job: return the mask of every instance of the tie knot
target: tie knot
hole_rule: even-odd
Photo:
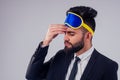
[[[80,58],[76,56],[75,58],[75,62],[81,61],[80,60]]]

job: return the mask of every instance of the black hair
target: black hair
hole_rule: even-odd
[[[90,7],[82,6],[75,6],[77,7],[73,7],[69,9],[66,13],[67,16],[68,12],[73,12],[79,15],[83,18],[84,22],[85,23],[91,27],[93,31],[95,31],[96,23],[95,24],[95,19],[94,19],[97,15],[97,11],[94,9]]]

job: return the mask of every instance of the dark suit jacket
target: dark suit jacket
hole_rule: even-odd
[[[68,68],[69,65],[73,56],[71,53],[67,54],[62,50],[61,50],[53,57],[47,62],[44,63],[45,58],[47,54],[48,48],[48,46],[43,48],[42,48],[40,44],[36,51],[34,55],[33,55],[29,64],[28,69],[26,75],[27,80],[65,80],[65,78]],[[82,76],[80,80],[118,80],[117,77],[118,64],[110,59],[104,56],[95,50],[94,50],[88,63]]]

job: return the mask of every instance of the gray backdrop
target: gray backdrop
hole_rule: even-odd
[[[65,17],[65,13],[70,7],[82,5],[90,6],[94,8],[98,11],[98,15],[96,18],[97,26],[93,42],[94,47],[103,54],[119,63],[120,63],[120,41],[120,36],[119,38],[120,32],[119,30],[120,28],[120,0],[0,0],[0,80],[25,80],[25,78],[24,78],[28,64],[32,55],[36,49],[40,41],[43,40],[49,24],[60,23],[60,24],[64,22]],[[47,60],[52,56],[60,49],[64,48],[63,39],[63,35],[59,35],[51,44],[49,50],[49,52],[46,59]],[[118,72],[119,78],[120,76],[120,69]]]

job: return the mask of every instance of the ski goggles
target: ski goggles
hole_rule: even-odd
[[[83,27],[89,31],[89,33],[90,31],[93,36],[94,32],[91,28],[91,27],[84,23],[83,19],[82,18],[82,17],[77,14],[72,12],[68,12],[66,19],[64,23],[65,25],[73,29],[77,29],[81,27]]]

